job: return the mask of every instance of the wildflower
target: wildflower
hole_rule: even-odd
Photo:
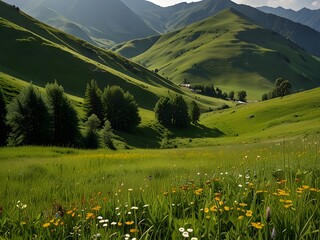
[[[240,203],[239,205],[242,207],[246,207],[248,205],[245,203]]]
[[[94,214],[92,213],[88,213],[87,212],[86,217],[87,220],[91,218],[94,218]]]
[[[242,188],[244,186],[241,184],[239,184],[238,187]]]
[[[121,227],[123,224],[120,222],[118,222],[118,226]]]
[[[134,221],[129,221],[125,222],[126,225],[130,225],[134,224]]]
[[[287,209],[291,207],[292,206],[294,205],[292,204],[287,204],[283,206]]]
[[[52,223],[46,223],[42,225],[44,228],[48,228],[51,224]]]
[[[207,209],[206,207],[204,210],[205,213],[208,213],[209,211],[208,207]]]
[[[194,237],[192,237],[191,240],[198,240],[198,238]]]
[[[227,211],[231,210],[230,209],[228,206],[224,206],[224,210]]]
[[[193,233],[193,229],[189,228],[188,227],[187,232],[191,233],[192,231]]]
[[[98,205],[96,206],[90,210],[94,211],[99,211],[101,208],[102,207]]]
[[[259,222],[258,222],[254,223],[256,222],[251,222],[251,226],[257,229],[262,229],[264,226],[265,225]]]
[[[309,191],[316,192],[318,192],[318,189],[314,188],[310,188]]]
[[[73,210],[70,210],[66,213],[69,215],[73,213]]]
[[[247,218],[248,217],[252,217],[253,212],[251,210],[247,210],[246,213]]]
[[[146,208],[150,205],[146,204],[142,207]]]
[[[271,211],[270,207],[267,207],[266,212],[266,221],[269,222],[271,221]]]
[[[102,216],[98,216],[97,218],[98,220],[102,220],[104,218]]]
[[[135,233],[139,231],[136,229],[130,229],[130,233]]]
[[[183,232],[182,235],[183,237],[188,238],[189,238],[189,233],[187,232]]]
[[[242,215],[238,217],[238,220],[243,220],[244,216]]]
[[[302,188],[305,189],[309,189],[310,187],[306,185],[303,185]]]
[[[131,188],[129,188],[128,191],[131,192],[134,190]]]
[[[217,211],[217,206],[212,206],[210,209],[210,211],[215,212]]]

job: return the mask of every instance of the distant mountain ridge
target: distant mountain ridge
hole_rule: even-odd
[[[200,21],[206,18],[214,15],[225,9],[233,8],[249,17],[257,24],[263,27],[274,31],[289,39],[314,55],[320,56],[320,33],[312,28],[272,14],[267,14],[252,7],[245,5],[240,5],[228,0],[203,0],[198,2],[188,3],[182,3],[169,7],[163,7],[155,6],[152,4],[145,0],[121,0],[130,8],[142,18],[143,18],[148,25],[154,29],[163,33],[176,30],[195,22]]]
[[[287,9],[280,7],[274,8],[265,6],[263,7],[259,7],[258,9],[264,12],[274,14],[291,20],[308,26],[320,32],[320,9],[316,10],[312,10],[310,9],[304,8],[298,11],[295,11],[291,9]]]
[[[146,25],[142,19],[119,0],[106,0],[102,1],[98,0],[53,0],[28,0],[24,1],[12,0],[6,0],[7,3],[15,4],[32,16],[52,26],[67,32],[88,41],[88,37],[96,44],[108,47],[117,43],[133,39],[145,37],[157,34],[158,33]],[[70,29],[70,22],[74,25]]]

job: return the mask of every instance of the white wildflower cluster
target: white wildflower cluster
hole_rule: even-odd
[[[193,229],[191,228],[186,229],[182,227],[181,228],[180,226],[179,231],[182,235],[184,238],[189,238],[192,233],[193,233]],[[195,237],[191,237],[191,240],[197,240],[199,239]]]

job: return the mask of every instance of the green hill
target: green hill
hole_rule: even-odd
[[[0,68],[2,72],[8,75],[43,87],[48,82],[52,82],[56,79],[62,85],[68,93],[78,96],[83,96],[87,82],[91,79],[96,79],[101,87],[111,84],[119,85],[134,94],[140,105],[149,109],[153,108],[156,101],[159,95],[167,94],[168,89],[174,92],[180,92],[180,89],[167,80],[162,78],[156,74],[109,51],[103,50],[39,22],[9,5],[0,1],[0,56]]]
[[[233,8],[252,19],[255,23],[264,28],[274,31],[296,43],[302,48],[314,55],[320,56],[320,32],[317,31],[309,27],[288,19],[271,14],[267,14],[247,5],[237,4],[229,0],[204,0],[188,3],[184,2],[168,7],[160,7],[150,3],[146,0],[122,0],[151,27],[162,33],[178,30],[188,25],[205,19],[218,13],[223,10]]]
[[[131,58],[141,54],[145,52],[150,48],[159,40],[161,36],[157,35],[152,37],[134,40],[132,40],[128,42],[121,43],[111,48],[111,50],[127,58]]]
[[[204,114],[201,119],[201,123],[210,128],[216,127],[221,131],[226,134],[226,138],[222,141],[238,141],[255,140],[255,141],[280,138],[288,138],[298,136],[296,135],[320,134],[320,127],[319,123],[320,119],[320,87],[312,90],[307,91],[287,96],[283,98],[279,98],[267,101],[238,106],[236,108]]]
[[[299,48],[295,44],[272,31],[264,29],[252,23],[250,19],[235,10],[231,9],[223,11],[217,15],[191,25],[178,31],[163,35],[149,50],[133,59],[151,69],[159,69],[159,73],[167,77],[177,84],[186,80],[191,83],[214,83],[225,91],[247,89],[249,99],[260,99],[262,94],[268,91],[273,87],[275,79],[282,77],[291,81],[295,90],[302,89],[308,89],[320,86],[320,61]]]

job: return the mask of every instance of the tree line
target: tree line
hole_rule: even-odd
[[[25,145],[44,145],[71,146],[91,148],[96,148],[100,146],[114,148],[112,139],[113,133],[113,129],[124,131],[128,131],[132,128],[140,123],[141,119],[138,112],[138,106],[133,96],[118,86],[107,86],[103,92],[99,89],[96,81],[92,80],[87,86],[84,100],[85,118],[83,124],[84,128],[82,132],[80,129],[81,122],[73,105],[65,93],[63,87],[56,82],[46,85],[44,94],[40,94],[39,90],[31,84],[22,90],[10,103],[6,105],[3,92],[0,88],[0,145],[18,146]]]

